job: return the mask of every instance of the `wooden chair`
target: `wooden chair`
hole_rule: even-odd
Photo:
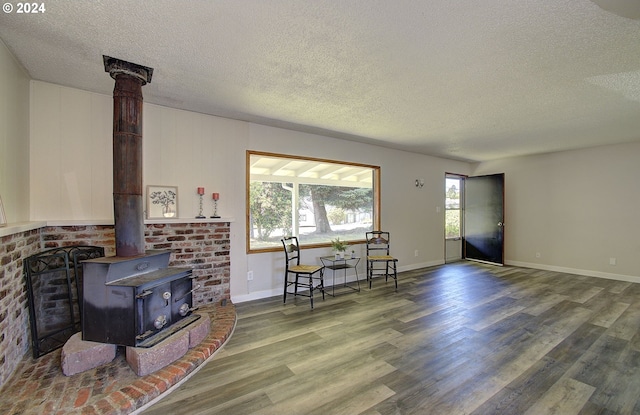
[[[397,292],[397,259],[390,255],[390,237],[389,232],[379,231],[366,232],[367,273],[367,279],[369,283],[369,288],[372,289],[372,281],[374,276],[385,276],[385,282],[391,276],[395,282],[395,289]]]
[[[285,254],[285,265],[284,288],[283,302],[286,303],[287,294],[292,294],[295,296],[306,296],[310,298],[311,309],[313,309],[313,294],[315,290],[321,290],[323,301],[325,297],[323,278],[324,267],[320,265],[308,265],[300,263],[300,250],[297,237],[289,237],[281,239]],[[308,289],[308,294],[305,290],[301,293],[297,291],[300,286],[304,289]],[[292,293],[288,289],[291,285],[295,286]]]

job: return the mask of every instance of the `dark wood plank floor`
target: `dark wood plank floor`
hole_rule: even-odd
[[[394,293],[392,281],[374,280],[374,288],[316,301],[315,309],[310,311],[307,299],[300,297],[282,304],[281,297],[237,304],[238,323],[233,337],[220,353],[187,382],[147,410],[144,415],[189,414],[258,414],[262,415],[311,414],[377,415],[382,414],[640,414],[640,284],[513,267],[498,267],[462,262],[399,274],[399,291]]]

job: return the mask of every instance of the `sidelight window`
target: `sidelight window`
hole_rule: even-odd
[[[446,187],[445,192],[445,238],[461,238],[461,222],[462,218],[461,211],[461,190],[463,182],[461,176],[447,175],[445,183]]]

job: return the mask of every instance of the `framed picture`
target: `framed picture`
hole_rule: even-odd
[[[0,227],[6,226],[7,224],[7,222],[5,214],[1,197],[0,198]]]
[[[163,219],[178,218],[178,187],[174,186],[165,186],[147,185],[147,219]]]

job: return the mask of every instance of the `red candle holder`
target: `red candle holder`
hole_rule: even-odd
[[[213,217],[212,215],[211,218],[220,218],[217,213],[217,203],[219,199],[219,193],[212,193],[212,196],[214,207]]]
[[[198,187],[197,189],[197,193],[199,196],[199,214],[195,217],[201,219],[207,217],[203,215],[203,196],[205,192],[205,191],[204,187]]]

